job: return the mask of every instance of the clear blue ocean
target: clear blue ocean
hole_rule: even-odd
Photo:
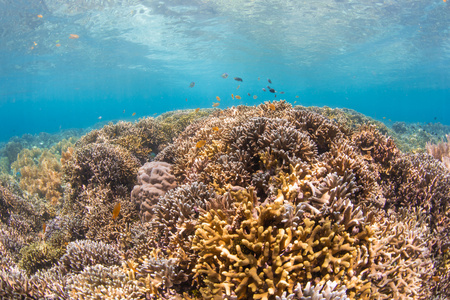
[[[255,105],[265,101],[284,99],[295,104],[351,108],[378,120],[450,124],[450,2],[439,0],[400,1],[322,0],[315,1],[285,0],[246,1],[222,0],[213,1],[63,0],[28,1],[24,0],[0,0],[0,141],[7,141],[11,136],[44,132],[55,133],[68,128],[89,128],[99,122],[136,119],[177,109],[209,108],[218,96],[222,99],[219,109],[241,104]],[[240,100],[231,98],[231,93],[242,96]],[[269,93],[267,84],[277,92]],[[235,81],[234,77],[241,77],[243,82]]]

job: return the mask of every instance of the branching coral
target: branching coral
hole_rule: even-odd
[[[32,195],[36,194],[40,197],[44,198],[56,205],[62,196],[61,175],[61,165],[59,161],[59,157],[47,150],[36,148],[30,149],[24,149],[19,153],[16,161],[11,166],[13,171],[20,174],[20,187]]]
[[[135,181],[135,175],[139,166],[139,162],[132,154],[122,147],[108,144],[89,144],[80,148],[76,148],[71,158],[65,165],[63,170],[65,182],[69,184],[68,188],[71,198],[74,199],[80,194],[84,187],[91,188],[101,185],[110,187],[112,191],[119,190],[123,187],[131,190]]]
[[[362,265],[354,266],[360,244],[366,243],[364,247],[370,245],[370,232],[358,233],[357,237],[352,237],[345,230],[344,225],[333,224],[326,218],[321,225],[309,219],[304,219],[302,225],[297,227],[283,227],[282,216],[288,204],[279,199],[273,203],[254,207],[254,191],[250,190],[236,206],[237,213],[231,221],[221,210],[211,210],[200,217],[201,223],[198,227],[193,243],[193,249],[199,252],[199,260],[194,271],[199,281],[204,282],[205,286],[201,290],[205,298],[212,298],[216,295],[231,296],[231,291],[235,292],[238,298],[249,297],[256,299],[272,299],[276,296],[281,296],[285,288],[291,293],[294,285],[299,282],[335,280],[350,287],[354,295],[365,297],[370,293],[370,283],[363,281],[355,271]]]
[[[447,142],[441,142],[437,144],[433,144],[429,143],[426,144],[426,149],[428,153],[434,157],[439,160],[450,170],[450,134],[446,135]]]

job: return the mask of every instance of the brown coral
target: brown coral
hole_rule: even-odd
[[[152,207],[157,201],[159,197],[164,195],[167,191],[176,187],[177,183],[174,176],[171,173],[171,165],[164,162],[148,162],[139,169],[137,178],[138,184],[133,189],[131,194],[132,200],[140,209],[141,220],[148,221],[152,218]]]

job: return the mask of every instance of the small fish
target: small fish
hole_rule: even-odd
[[[196,143],[196,148],[200,148],[204,146],[206,143],[206,141],[205,140],[201,140]]]
[[[153,116],[156,116],[157,114],[158,113],[154,113]]]
[[[236,89],[239,89],[240,87],[240,85],[238,85]]]
[[[36,47],[37,45],[37,43],[35,42],[33,42]]]
[[[383,119],[386,119],[386,117],[383,117]]]
[[[294,103],[295,105],[297,101],[294,101]]]
[[[69,37],[69,39],[78,39],[79,37],[79,35],[75,34],[70,34]]]
[[[234,80],[238,81],[243,82],[243,79],[239,77],[234,77]]]
[[[237,95],[234,97],[239,100],[241,99],[241,96]]]
[[[40,14],[36,16],[39,18],[43,18],[43,15]]]
[[[186,97],[185,101],[187,102],[188,100]]]
[[[220,103],[214,103],[214,101],[212,107],[216,107],[220,105]]]
[[[272,83],[272,82],[269,78],[268,81],[271,85]]]
[[[189,86],[191,88],[193,88],[195,86],[195,82],[191,82]]]
[[[433,281],[437,282],[441,281],[440,280],[439,276],[434,276],[432,277]],[[444,1],[445,3],[445,0]]]
[[[117,202],[117,203],[114,208],[113,211],[112,217],[114,221],[117,218],[120,212],[121,206],[120,202]]]
[[[255,95],[254,94],[253,99],[257,99],[257,95]]]
[[[62,45],[60,44],[59,43],[54,46],[59,47]]]
[[[234,99],[234,94],[231,94],[232,99]]]
[[[280,94],[285,94],[285,92],[283,91],[281,91]]]
[[[212,128],[214,131],[219,131],[219,128],[216,126]]]
[[[258,77],[258,80],[260,80],[260,77]]]
[[[127,263],[128,267],[134,271],[136,273],[140,273],[133,265],[130,261],[127,261]]]
[[[297,96],[296,94],[295,98],[299,98],[298,94]]]
[[[125,113],[125,109],[124,108],[123,113]]]
[[[45,221],[43,224],[43,235],[45,235],[46,230],[46,226],[47,228]]]
[[[271,88],[268,90],[272,93],[276,93],[276,91],[272,88]]]
[[[101,120],[102,118],[102,116],[99,116],[98,119]]]
[[[274,104],[272,103],[270,103],[269,106],[270,109],[274,111],[276,110],[276,108]]]
[[[196,108],[195,111],[195,113],[198,113],[200,109],[201,108]]]
[[[265,92],[267,90],[264,88],[261,89]]]
[[[134,112],[133,111],[132,116],[135,116],[136,114],[136,112]]]
[[[228,77],[228,74],[226,73],[224,73],[220,76],[225,79]]]
[[[219,96],[216,96],[217,101],[221,101],[221,100]]]
[[[251,94],[249,93],[246,94],[249,96],[251,96]]]

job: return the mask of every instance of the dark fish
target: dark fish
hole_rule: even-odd
[[[272,82],[269,78],[268,81],[271,85],[272,83]]]
[[[234,80],[238,81],[243,82],[243,79],[238,77],[234,77]]]
[[[250,92],[249,94],[248,92],[248,96],[251,96]]]
[[[286,92],[282,91],[281,90],[280,94],[284,94]]]
[[[189,86],[191,88],[193,88],[195,86],[195,82],[191,82]]]
[[[271,88],[268,90],[272,93],[273,93],[277,92],[272,88]]]
[[[434,120],[437,120],[437,117],[434,117]]]
[[[261,89],[264,91],[266,91],[266,89],[264,88]]]
[[[270,86],[267,86],[268,89],[271,89]]]

